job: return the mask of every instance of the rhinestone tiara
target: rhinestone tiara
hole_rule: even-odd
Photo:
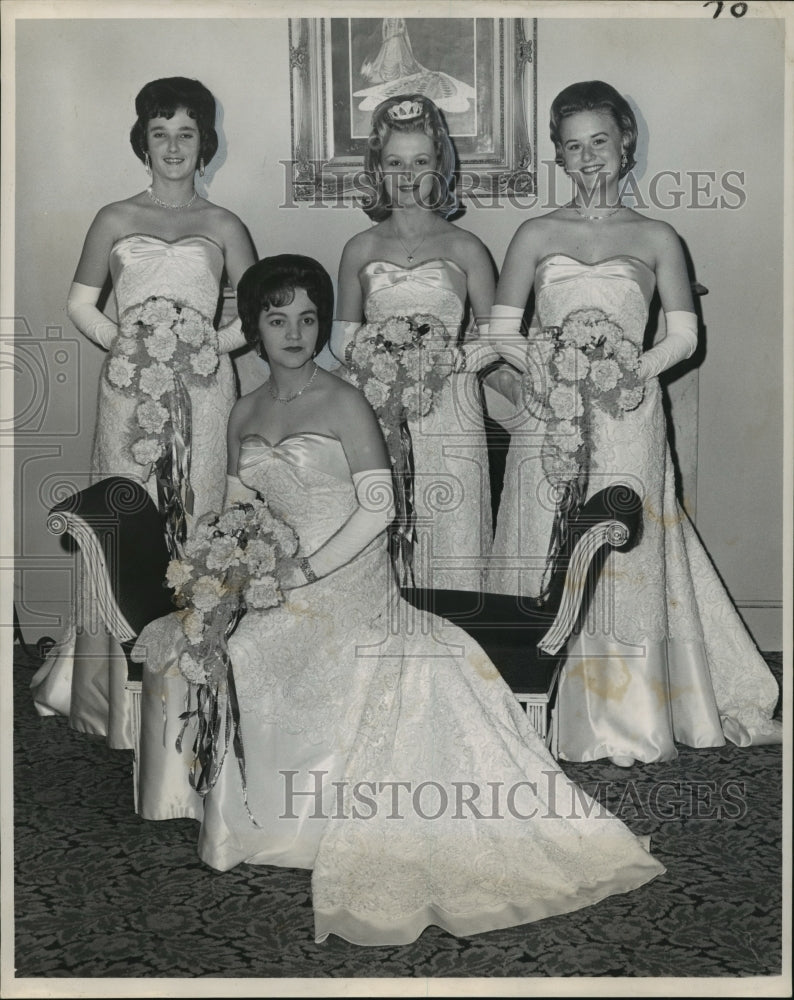
[[[398,104],[394,105],[388,109],[388,114],[393,120],[404,121],[419,117],[423,114],[423,107],[419,102],[406,100]]]

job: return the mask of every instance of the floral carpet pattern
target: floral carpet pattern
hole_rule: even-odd
[[[15,977],[264,977],[555,977],[770,976],[782,973],[781,746],[693,750],[681,746],[677,761],[621,769],[607,762],[563,766],[569,775],[620,816],[636,834],[651,834],[653,852],[667,868],[666,874],[633,893],[609,898],[590,908],[531,924],[461,940],[431,927],[415,943],[402,947],[361,948],[334,937],[315,945],[309,871],[241,865],[226,874],[204,867],[196,855],[197,823],[185,820],[145,822],[132,811],[132,752],[110,750],[101,739],[72,732],[63,718],[36,716],[28,688],[37,663],[17,647],[14,671]],[[782,656],[766,654],[780,681]]]

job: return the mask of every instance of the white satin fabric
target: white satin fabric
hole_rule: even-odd
[[[203,861],[221,871],[245,863],[311,868],[316,941],[334,934],[361,945],[409,944],[431,923],[462,936],[510,926],[577,909],[648,882],[665,870],[619,820],[600,808],[564,776],[483,650],[458,628],[416,611],[399,598],[383,534],[341,569],[314,583],[290,592],[286,605],[263,613],[249,611],[228,643],[239,701],[246,765],[248,806],[235,756],[227,755],[218,782],[206,797],[198,850]],[[303,433],[272,444],[259,437],[246,438],[241,454],[239,478],[259,491],[299,534],[302,552],[309,552],[338,530],[357,503],[341,442],[324,434]],[[171,616],[148,626],[138,643],[148,656],[143,690],[157,692],[150,702],[152,738],[162,737],[162,703],[172,732],[187,689],[175,665],[183,642]],[[178,799],[184,774],[178,762],[170,765],[170,790],[142,755],[143,802],[152,788]],[[458,787],[475,802],[475,810],[455,801]],[[493,788],[499,788],[500,803],[492,807]]]
[[[415,548],[414,569],[416,586],[464,590],[481,590],[492,540],[489,467],[480,389],[473,359],[471,370],[454,373],[442,390],[434,410],[428,416],[409,423],[416,474],[414,481],[418,540]],[[367,322],[378,322],[390,317],[424,313],[432,314],[445,324],[454,343],[461,326],[467,294],[467,274],[452,260],[433,258],[409,267],[381,260],[370,261],[358,273],[364,299],[364,311]],[[482,367],[490,361],[486,354],[478,351],[476,367]],[[491,361],[498,357],[493,350]]]
[[[68,715],[70,726],[80,732],[105,736],[112,748],[128,749],[133,746],[130,698],[125,688],[128,665],[121,649],[90,608],[90,595],[83,593],[80,610],[75,606],[65,640],[51,651],[32,681],[35,706],[40,715]],[[122,237],[111,247],[110,266],[119,314],[153,296],[162,296],[192,307],[212,322],[217,307],[224,260],[223,250],[212,238],[193,234],[173,241],[138,233]],[[190,387],[192,443],[191,483],[195,497],[194,516],[222,506],[225,484],[227,418],[237,394],[229,354],[221,354],[217,372],[201,386]],[[105,376],[111,355],[106,356],[100,380],[91,476],[92,483],[115,474],[140,480],[147,470],[133,461],[128,447],[133,436],[136,401],[113,387]],[[154,475],[144,483],[154,501],[157,497]]]
[[[560,679],[553,739],[560,759],[587,761],[609,756],[626,756],[646,762],[675,758],[677,742],[696,747],[722,746],[727,739],[740,745],[781,741],[783,729],[772,718],[778,694],[776,681],[752,641],[690,521],[676,500],[675,481],[659,382],[650,378],[642,405],[617,420],[598,411],[592,427],[591,467],[588,496],[613,483],[627,483],[643,497],[642,538],[629,553],[610,552],[598,582],[585,625],[568,644],[568,659]],[[526,417],[525,430],[512,438],[494,544],[495,558],[489,589],[535,596],[539,593],[554,511],[551,491],[543,474],[540,452],[546,425]],[[642,344],[655,283],[654,271],[639,259],[623,255],[589,265],[561,253],[541,260],[536,273],[536,300],[541,326],[560,326],[571,311],[589,307],[603,310],[635,344]]]

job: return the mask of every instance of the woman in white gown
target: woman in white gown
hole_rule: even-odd
[[[459,367],[449,378],[431,415],[409,423],[414,452],[417,531],[414,576],[417,587],[481,590],[492,539],[488,453],[477,370],[499,359],[495,351],[482,343],[477,324],[487,319],[493,299],[495,280],[489,253],[479,239],[446,219],[458,209],[452,186],[455,162],[454,151],[445,124],[433,102],[416,94],[387,99],[375,111],[364,166],[373,188],[373,198],[364,211],[378,223],[351,238],[343,250],[338,277],[339,301],[330,348],[343,364],[361,322],[374,323],[395,316],[428,313],[443,321],[454,343],[460,342]],[[473,319],[463,341],[460,337],[467,301]]]
[[[112,379],[120,345],[119,326],[96,307],[109,272],[120,318],[155,296],[190,309],[192,331],[212,324],[218,310],[221,280],[224,269],[233,285],[255,258],[250,238],[239,217],[199,196],[194,185],[196,171],[202,174],[218,148],[214,97],[200,82],[176,76],[146,83],[135,100],[137,117],[130,134],[131,146],[151,177],[151,185],[141,193],[101,208],[89,229],[68,298],[67,312],[79,331],[108,352],[101,373],[91,473],[92,483],[115,474],[143,480],[154,501],[158,500],[154,461],[141,461],[131,445],[142,432],[135,419],[138,402]],[[125,690],[128,664],[119,646],[99,622],[91,621],[90,594],[83,597],[80,622],[75,612],[66,640],[52,650],[32,683],[38,713],[67,715],[73,730],[105,736],[113,748],[131,748],[132,740],[128,694]],[[246,344],[237,321],[217,332],[217,368],[200,384],[188,384],[192,462],[189,477],[194,496],[193,517],[222,504],[225,481],[225,429],[236,392],[229,352]]]
[[[551,135],[559,161],[577,188],[571,204],[521,225],[508,249],[489,330],[504,356],[521,368],[537,372],[538,358],[548,357],[548,344],[520,341],[517,330],[533,283],[537,313],[532,326],[560,328],[572,311],[598,308],[636,345],[642,348],[653,290],[658,289],[666,323],[666,337],[641,356],[638,372],[644,380],[644,401],[618,419],[593,409],[588,495],[613,482],[625,482],[641,493],[645,502],[641,542],[628,553],[611,553],[598,582],[587,623],[569,642],[567,664],[561,675],[556,712],[556,741],[559,758],[582,762],[606,757],[621,765],[675,758],[675,742],[701,747],[781,741],[781,726],[771,719],[778,696],[777,683],[750,638],[684,510],[678,505],[658,375],[695,351],[697,326],[680,238],[669,224],[645,217],[621,204],[619,181],[633,167],[638,128],[629,103],[609,85],[596,81],[571,85],[551,105]],[[541,457],[546,425],[530,416],[509,451],[488,589],[536,596],[540,592],[555,510]],[[520,579],[514,570],[518,545],[521,568]]]
[[[330,331],[333,298],[330,278],[314,260],[286,255],[255,264],[240,283],[240,310],[247,336],[262,346],[271,367],[270,381],[237,403],[229,421],[229,502],[259,495],[299,534],[299,552],[281,569],[285,604],[263,612],[249,610],[229,642],[246,767],[246,788],[231,751],[206,797],[199,841],[200,857],[218,871],[244,863],[311,868],[316,940],[333,934],[362,945],[406,944],[432,923],[460,936],[511,926],[588,906],[611,894],[638,888],[665,870],[627,828],[568,781],[547,751],[512,694],[480,647],[460,630],[401,601],[387,552],[385,528],[393,514],[391,471],[375,416],[358,390],[314,364],[314,355]],[[173,615],[147,626],[139,640],[138,655],[148,657],[144,681],[166,705],[183,705],[187,686],[177,666],[185,641]],[[152,739],[163,739],[161,721]],[[166,723],[177,732],[178,718]]]

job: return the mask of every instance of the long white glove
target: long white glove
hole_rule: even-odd
[[[521,328],[524,312],[522,308],[499,304],[494,304],[491,309],[490,319],[486,328],[488,341],[493,345],[498,354],[521,372],[525,372],[527,367],[526,358],[527,340],[521,333]]]
[[[221,354],[230,352],[246,345],[246,340],[242,330],[240,318],[236,317],[235,319],[217,331],[218,339],[218,353]]]
[[[303,568],[286,574],[287,579],[282,579],[282,586],[288,589],[301,586],[327,575],[345,565],[386,529],[395,517],[395,508],[392,473],[389,468],[367,470],[354,474],[352,478],[359,505],[342,527],[315,552],[306,559],[298,560],[298,564],[303,563]]]
[[[697,318],[694,313],[686,311],[665,312],[666,335],[660,343],[641,355],[637,373],[643,380],[657,376],[679,362],[689,358],[694,352],[697,346]]]
[[[343,365],[347,365],[346,354],[346,350],[349,344],[353,341],[355,334],[363,324],[359,322],[335,320],[333,321],[329,347],[331,354]]]
[[[223,505],[224,510],[231,506],[234,502],[248,502],[256,498],[256,491],[247,486],[236,476],[227,473],[226,480],[226,487]]]
[[[97,305],[102,289],[98,287],[72,282],[67,299],[67,314],[77,328],[88,338],[107,350],[118,334],[118,326],[113,322],[98,309]]]

